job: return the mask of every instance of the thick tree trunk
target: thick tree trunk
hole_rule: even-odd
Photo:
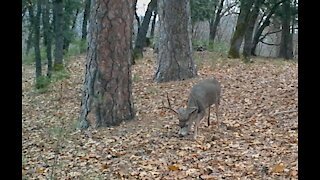
[[[252,6],[254,1],[252,0],[241,0],[240,3],[240,14],[239,14],[237,22],[235,31],[231,40],[230,47],[228,54],[228,58],[239,58],[240,56],[240,52],[239,54],[240,49],[246,30],[249,17],[250,13],[250,10]]]
[[[139,25],[137,37],[135,44],[134,53],[134,57],[143,57],[143,47],[145,47],[146,41],[146,35],[148,30],[151,17],[153,10],[156,8],[157,4],[157,0],[151,0],[149,4],[148,5],[147,10],[146,12],[142,23],[140,27]]]
[[[192,56],[191,31],[191,17],[189,0],[158,0],[158,10],[160,23],[159,28],[159,50],[157,60],[157,67],[156,72],[154,77],[156,82],[165,82],[170,81],[183,80],[195,77],[197,74],[196,68]]]
[[[152,23],[151,28],[150,37],[153,38],[154,37],[154,33],[156,20],[157,14],[157,10],[155,9],[154,11]]]
[[[58,71],[62,69],[63,67],[63,44],[64,40],[63,33],[63,4],[62,0],[55,0],[54,3],[54,13],[55,17],[54,21],[55,25],[55,46],[54,59],[55,57],[54,64],[54,70]]]
[[[40,85],[39,81],[42,74],[41,69],[41,62],[40,45],[40,26],[41,8],[41,1],[39,0],[37,2],[37,8],[36,15],[34,18],[33,11],[34,10],[28,11],[31,12],[30,17],[30,18],[34,19],[32,24],[34,25],[34,41],[35,59],[36,79],[36,87],[38,88],[42,88],[38,85]]]
[[[89,47],[87,55],[86,71],[85,75],[84,90],[81,106],[81,111],[79,121],[79,126],[82,130],[90,125],[94,127],[101,127],[117,125],[124,121],[133,120],[134,114],[132,97],[131,64],[131,43],[134,13],[132,8],[133,0],[92,0],[92,5],[88,31],[89,35],[88,39]]]
[[[264,0],[259,0],[255,2],[255,5],[253,9],[250,14],[250,16],[248,22],[247,29],[245,33],[244,42],[243,51],[243,55],[245,60],[249,60],[248,59],[251,55],[251,50],[253,43],[253,35],[254,29],[258,15],[259,15],[259,11],[260,7]]]
[[[87,25],[88,19],[90,15],[90,8],[91,0],[86,0],[85,3],[84,13],[83,17],[82,28],[82,40],[85,40],[87,36]]]
[[[282,23],[281,41],[280,46],[279,58],[292,59],[293,57],[293,52],[292,45],[290,47],[290,43],[292,44],[292,35],[290,32],[290,22],[291,18],[290,1],[288,0],[284,2],[283,1],[282,8],[283,15],[281,19]]]
[[[51,25],[49,19],[49,12],[50,8],[49,4],[49,0],[44,0],[43,11],[43,23],[44,35],[44,39],[46,47],[46,52],[48,64],[47,62],[47,77],[49,77],[50,79],[52,72],[52,36]]]
[[[215,16],[215,19],[213,23],[210,23],[210,37],[211,43],[214,43],[214,41],[216,34],[217,29],[220,22],[220,21],[222,14],[221,14],[223,7],[224,0],[220,0],[220,2],[217,12]]]

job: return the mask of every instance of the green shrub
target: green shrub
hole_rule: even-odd
[[[71,77],[70,76],[70,74],[65,68],[61,68],[59,71],[55,71],[52,75],[52,81],[56,82],[57,81],[67,78]]]
[[[37,78],[36,79],[36,89],[40,90],[40,92],[45,92],[47,89],[48,85],[49,85],[51,80],[46,76],[43,75]]]

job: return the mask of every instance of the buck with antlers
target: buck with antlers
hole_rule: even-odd
[[[177,114],[179,121],[179,128],[180,126],[179,135],[184,136],[188,134],[192,126],[193,122],[195,122],[193,138],[196,139],[197,134],[199,125],[205,114],[206,109],[208,108],[208,127],[210,124],[209,120],[210,116],[210,106],[215,103],[216,118],[219,123],[218,117],[219,105],[220,104],[221,88],[220,83],[215,79],[206,79],[199,82],[192,87],[190,94],[188,99],[187,108],[179,108],[177,111],[172,108],[169,100],[168,93],[167,95],[167,99],[169,107],[162,106],[166,108]]]

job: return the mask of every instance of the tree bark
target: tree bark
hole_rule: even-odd
[[[290,1],[288,0],[286,1],[284,1],[282,5],[282,10],[283,14],[281,19],[282,23],[282,28],[281,37],[280,48],[279,57],[281,58],[288,59],[292,59],[293,57],[293,50],[292,45],[290,47],[290,43],[292,44],[292,35],[290,32],[291,11],[290,8]]]
[[[211,43],[214,43],[214,41],[216,34],[217,29],[220,22],[220,21],[222,14],[221,14],[223,7],[224,0],[220,0],[220,2],[217,12],[215,16],[215,19],[213,23],[210,23],[210,33],[209,38],[210,36]]]
[[[29,10],[30,15],[29,13],[33,26],[34,30],[34,36],[33,40],[35,53],[35,58],[36,82],[36,87],[38,88],[42,88],[38,85],[40,85],[39,81],[42,74],[41,66],[41,62],[40,43],[40,27],[41,9],[41,1],[39,0],[35,3],[37,3],[36,12],[36,16],[34,16],[33,10],[31,6]]]
[[[143,47],[145,47],[146,41],[146,35],[148,30],[151,17],[153,10],[156,8],[157,4],[157,0],[151,0],[149,4],[148,5],[143,21],[141,25],[140,27],[139,25],[137,37],[135,44],[134,53],[134,57],[143,57]]]
[[[81,110],[79,120],[79,128],[84,129],[90,126],[97,127],[102,127],[118,125],[123,121],[133,120],[134,116],[133,103],[132,99],[131,60],[131,43],[134,13],[132,8],[133,0],[92,0],[92,6],[88,32],[89,34],[88,39],[89,47],[86,60],[86,69],[84,87],[84,91],[81,104]]]
[[[85,0],[85,5],[83,18],[82,27],[82,40],[85,40],[87,36],[87,25],[88,19],[90,15],[90,8],[91,0]]]
[[[46,52],[48,64],[47,62],[47,77],[49,77],[50,79],[52,72],[52,36],[51,25],[49,19],[49,10],[50,12],[49,0],[44,0],[43,9],[43,23],[44,35],[44,39],[46,47]]]
[[[241,0],[240,3],[240,14],[239,14],[237,22],[235,31],[231,40],[230,47],[228,54],[228,58],[239,58],[240,56],[239,52],[243,39],[244,35],[246,31],[248,21],[250,13],[250,10],[253,4],[254,0]]]
[[[248,59],[251,55],[251,49],[253,45],[253,35],[254,29],[256,22],[256,21],[258,17],[261,4],[263,4],[264,0],[256,0],[255,3],[254,7],[250,14],[250,16],[248,22],[247,29],[245,33],[244,39],[243,54],[245,60],[249,60]]]
[[[159,26],[159,50],[157,60],[157,67],[154,78],[156,82],[165,82],[170,81],[183,80],[195,77],[197,75],[197,71],[194,63],[192,55],[191,33],[191,21],[190,4],[189,0],[158,0]]]
[[[64,40],[63,33],[63,4],[62,0],[55,0],[54,3],[54,13],[55,17],[54,21],[55,25],[55,41],[54,64],[54,70],[58,71],[62,69],[63,67],[63,44]]]
[[[30,1],[27,6],[27,7],[29,14],[29,19],[30,25],[29,27],[28,38],[26,42],[27,43],[26,48],[26,55],[28,55],[30,50],[31,49],[33,44],[31,43],[35,40],[33,40],[34,22],[34,14],[33,9],[32,2]]]

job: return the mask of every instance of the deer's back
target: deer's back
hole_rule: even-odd
[[[193,106],[197,104],[202,106],[202,108],[204,108],[208,107],[213,104],[214,104],[219,101],[221,90],[220,83],[215,79],[207,79],[199,82],[192,87],[189,99],[189,105]],[[193,102],[196,101],[198,102]]]

